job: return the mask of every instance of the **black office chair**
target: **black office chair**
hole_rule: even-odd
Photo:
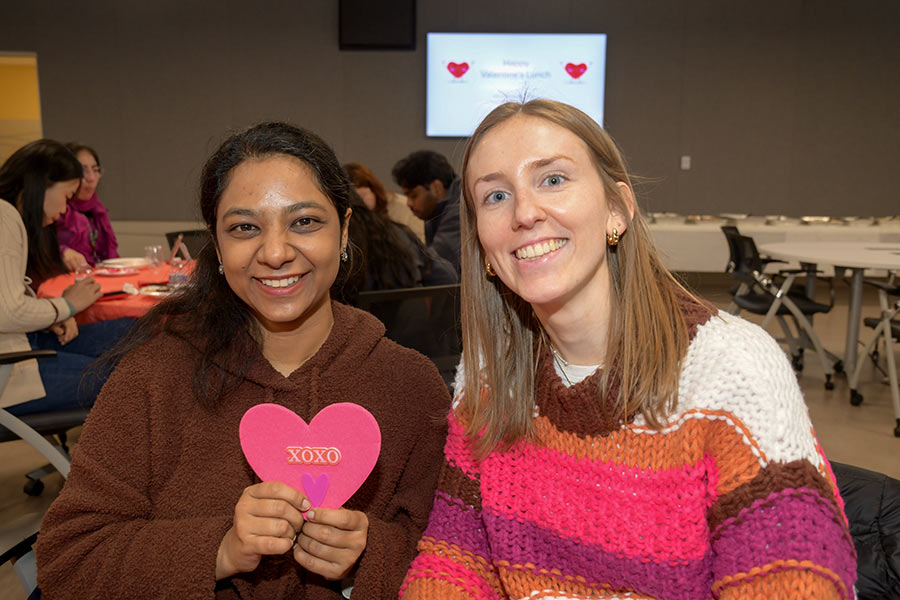
[[[71,460],[66,443],[66,432],[74,427],[82,425],[88,413],[88,408],[37,413],[18,417],[0,407],[0,442],[22,439],[31,445],[49,461],[49,465],[27,474],[28,481],[25,485],[25,492],[30,495],[38,495],[45,489],[41,478],[56,469],[64,478],[68,476]],[[39,597],[39,592],[36,588],[36,568],[33,546],[37,538],[41,520],[44,515],[40,512],[31,512],[1,524],[0,564],[14,560],[13,570],[18,577],[28,598]],[[56,356],[56,352],[52,350],[31,350],[0,354],[0,392],[5,387],[14,364],[30,359]]]
[[[900,341],[900,320],[896,319],[900,311],[900,300],[890,303],[889,296],[900,296],[900,287],[897,287],[893,273],[887,282],[865,280],[865,283],[877,288],[881,311],[880,317],[865,317],[863,323],[874,330],[872,337],[865,346],[849,381],[851,405],[858,406],[863,402],[863,397],[859,390],[859,381],[864,361],[864,357],[868,355],[872,360],[876,368],[886,375],[889,383],[896,422],[893,435],[900,438],[900,389],[893,345],[893,341]],[[886,365],[886,374],[879,364],[878,343],[883,343]]]
[[[852,540],[857,552],[857,575],[856,590],[858,600],[881,600],[889,598],[900,598],[900,481],[883,474],[831,461],[831,466],[842,498]]]
[[[724,272],[729,275],[733,273],[736,267],[736,263],[740,254],[740,248],[735,246],[736,240],[741,234],[736,226],[730,225],[725,225],[720,227],[726,238],[729,250],[729,259]],[[784,263],[784,261],[763,256],[759,256],[764,268],[770,264],[775,263]],[[740,311],[740,307],[733,303],[728,307],[728,312],[737,315]],[[739,284],[728,291],[733,296],[738,293],[741,288]],[[745,288],[741,293],[746,292]]]
[[[417,350],[434,362],[448,387],[451,388],[461,353],[460,310],[459,284],[361,292],[355,304],[379,318],[386,327],[386,336],[400,344]]]
[[[204,247],[213,240],[209,230],[205,229],[198,230],[192,230],[169,232],[165,234],[169,248],[171,249],[175,243],[179,235],[183,236],[182,241],[192,258],[197,258]]]
[[[767,262],[760,257],[754,241],[750,237],[725,231],[731,254],[729,265],[731,269],[729,275],[741,283],[736,290],[732,290],[734,310],[728,310],[735,315],[742,309],[765,317],[761,324],[765,330],[773,318],[777,320],[785,337],[775,339],[788,346],[794,368],[799,371],[803,369],[803,354],[805,348],[815,349],[821,360],[825,373],[825,388],[829,390],[835,388],[832,381],[833,373],[843,371],[843,364],[836,356],[825,350],[813,328],[809,317],[829,312],[834,305],[834,289],[830,288],[830,304],[822,304],[807,296],[806,286],[795,285],[795,279],[800,275],[815,276],[814,267],[796,270],[782,270],[777,275],[763,272]],[[792,331],[786,320],[787,315],[792,318],[796,332]]]
[[[42,493],[44,485],[41,479],[55,470],[61,473],[64,477],[68,474],[70,458],[67,443],[67,432],[83,424],[91,408],[81,408],[35,413],[18,417],[0,407],[0,443],[21,439],[30,444],[51,463],[27,474],[24,489],[26,494],[36,496]],[[30,359],[55,356],[56,352],[52,350],[32,350],[0,354],[0,392],[4,388],[12,368],[15,363]]]

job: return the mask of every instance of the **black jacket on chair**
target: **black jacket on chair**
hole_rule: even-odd
[[[845,509],[858,558],[858,572],[857,591],[860,600],[873,600],[900,599],[900,481],[879,473],[848,465],[831,462],[840,492],[845,504]]]

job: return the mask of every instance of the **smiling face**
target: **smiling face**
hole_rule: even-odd
[[[321,191],[311,170],[298,159],[283,154],[257,159],[247,160],[235,167],[217,208],[216,228],[219,257],[229,286],[250,308],[262,327],[271,332],[295,331],[318,319],[330,319],[329,290],[338,272],[341,250],[347,243],[347,218],[342,231],[336,209],[329,198]]]
[[[620,235],[625,231],[627,220],[611,211],[602,180],[584,143],[569,130],[538,117],[517,115],[501,123],[486,133],[472,153],[467,168],[466,179],[476,216],[478,237],[488,261],[503,283],[538,311],[552,312],[572,302],[588,307],[607,302],[610,286],[607,258],[606,236],[615,227]]]
[[[57,182],[53,183],[46,188],[44,196],[43,211],[44,214],[43,225],[47,226],[53,223],[66,212],[67,205],[67,201],[75,195],[79,185],[79,179]]]
[[[79,188],[77,198],[80,200],[89,200],[94,194],[99,183],[102,171],[92,153],[86,150],[81,150],[76,155],[78,160],[82,166],[84,175],[81,180],[81,187]]]

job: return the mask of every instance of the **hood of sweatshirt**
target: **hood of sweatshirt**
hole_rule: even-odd
[[[305,397],[307,406],[311,416],[326,406],[342,399],[336,397],[336,393],[343,394],[346,389],[365,384],[368,359],[385,336],[385,326],[370,313],[332,301],[334,324],[327,338],[317,352],[287,377],[277,371],[265,357],[259,345],[246,332],[237,343],[241,346],[240,360],[217,360],[215,364],[233,376],[242,378],[225,397],[240,398],[249,405],[264,402],[282,404],[295,403]],[[197,340],[187,341],[196,348]],[[353,401],[353,397],[347,397],[346,401]]]

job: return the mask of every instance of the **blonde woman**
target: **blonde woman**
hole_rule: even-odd
[[[736,317],[721,313],[684,290],[663,266],[652,245],[620,153],[604,130],[578,109],[551,101],[503,104],[488,115],[469,140],[463,164],[462,273],[464,351],[441,476],[430,520],[400,594],[405,598],[850,598],[856,576],[854,551],[834,479],[816,441],[795,377],[783,353],[763,330]]]

